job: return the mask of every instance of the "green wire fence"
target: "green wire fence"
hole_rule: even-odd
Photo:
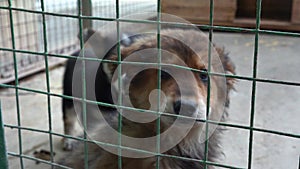
[[[1,142],[0,149],[0,166],[3,168],[8,168],[7,154],[6,149],[5,139],[4,128],[2,117],[1,101],[0,103],[0,144]]]
[[[173,26],[182,27],[188,26],[189,24],[168,22],[161,21],[161,1],[157,0],[156,4],[157,20],[146,20],[122,19],[121,14],[127,14],[119,8],[122,1],[116,0],[114,4],[115,9],[113,14],[105,16],[101,15],[97,16],[96,15],[90,16],[83,15],[82,10],[83,1],[77,0],[77,10],[69,10],[72,12],[52,11],[46,8],[44,0],[37,1],[40,9],[30,9],[19,7],[14,7],[12,4],[13,0],[7,0],[6,4],[0,4],[0,11],[8,12],[11,37],[11,43],[10,47],[4,47],[0,46],[0,53],[10,53],[13,59],[14,84],[10,84],[0,83],[1,88],[9,89],[10,88],[15,90],[16,107],[17,117],[17,125],[3,124],[2,118],[1,103],[0,107],[0,168],[8,168],[7,156],[19,157],[21,169],[25,168],[24,163],[24,159],[34,160],[43,163],[48,164],[52,167],[59,166],[63,168],[68,168],[54,163],[53,136],[65,137],[84,142],[85,168],[88,169],[88,143],[93,142],[87,138],[87,134],[85,131],[83,138],[61,134],[53,131],[52,120],[51,97],[81,100],[83,109],[83,125],[86,130],[86,104],[95,104],[122,109],[132,110],[157,114],[160,109],[159,105],[156,111],[145,110],[123,106],[121,92],[118,98],[118,105],[114,105],[95,101],[87,100],[86,95],[86,84],[85,61],[94,61],[102,62],[102,59],[90,58],[79,58],[65,54],[67,52],[52,52],[49,46],[49,33],[50,29],[47,21],[47,17],[51,17],[66,18],[77,22],[77,27],[73,29],[76,35],[79,30],[79,46],[82,50],[84,45],[83,36],[83,21],[90,20],[95,23],[104,22],[115,22],[117,28],[118,50],[118,59],[115,63],[119,65],[126,64],[146,65],[152,63],[132,62],[121,61],[120,44],[120,23],[132,23],[157,24],[157,47],[159,51],[157,58],[158,62],[154,65],[159,68],[165,64],[161,63],[161,50],[160,34],[162,24],[168,24]],[[255,29],[224,26],[218,26],[214,25],[214,0],[210,0],[210,13],[209,24],[205,25],[197,25],[200,29],[208,31],[210,42],[213,38],[213,31],[240,32],[255,33],[253,60],[252,76],[227,75],[211,72],[211,44],[209,44],[209,61],[208,74],[211,76],[223,76],[252,82],[251,95],[250,125],[244,125],[232,124],[224,122],[217,122],[209,120],[197,120],[206,123],[206,137],[208,137],[208,132],[209,124],[216,124],[227,127],[241,129],[249,131],[248,160],[248,169],[252,169],[252,162],[253,138],[254,132],[261,132],[284,136],[297,139],[300,139],[300,134],[289,133],[259,128],[254,126],[256,91],[256,83],[261,83],[280,84],[290,86],[300,86],[300,82],[266,79],[257,77],[257,65],[259,46],[259,38],[260,34],[283,35],[295,37],[300,37],[300,33],[292,32],[266,30],[260,29],[261,19],[262,0],[256,0],[256,25]],[[75,58],[81,60],[82,70],[82,93],[83,98],[78,98],[54,93],[50,91],[49,63],[52,58]],[[47,96],[48,113],[48,123],[49,125],[47,130],[42,130],[23,126],[21,122],[21,115],[19,94],[21,90],[36,93]],[[16,47],[16,38],[14,26],[15,24],[15,18],[12,14],[16,11],[33,14],[40,16],[41,22],[41,35],[39,43],[43,43],[41,50],[33,50],[21,49]],[[43,57],[46,75],[46,91],[19,86],[18,54],[26,54],[36,56],[40,58]],[[50,161],[47,161],[24,154],[22,143],[22,131],[29,131],[48,134],[50,147],[51,156]],[[205,142],[205,158],[201,160],[169,155],[160,153],[160,135],[158,134],[157,141],[156,153],[143,150],[134,149],[129,147],[122,146],[121,131],[117,145],[100,142],[96,142],[101,145],[110,146],[118,148],[118,162],[119,168],[122,168],[122,149],[147,153],[155,155],[157,159],[156,168],[160,169],[159,160],[162,157],[175,158],[203,163],[206,168],[211,165],[227,168],[239,168],[237,167],[207,161],[209,141]],[[18,130],[18,152],[7,152],[5,148],[5,139],[4,130],[2,126]],[[207,108],[207,117],[210,104],[210,83],[208,83]],[[122,110],[119,115],[118,132],[122,130]],[[199,71],[189,68],[180,66],[170,65],[180,69],[184,69],[194,71]],[[160,133],[160,118],[157,119],[157,134]],[[158,89],[160,89],[161,73],[159,70],[158,77]],[[122,66],[118,71],[119,79],[122,72]],[[119,80],[118,85],[121,90],[122,82],[123,81]],[[72,49],[76,49],[77,45],[72,44]],[[160,94],[158,94],[158,103],[160,103]],[[180,116],[169,114],[171,116],[181,117]],[[109,7],[108,10],[113,10]]]

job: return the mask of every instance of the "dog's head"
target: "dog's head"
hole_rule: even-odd
[[[103,69],[110,81],[114,90],[115,96],[117,98],[116,93],[121,93],[126,97],[122,97],[125,104],[130,101],[133,107],[147,110],[162,111],[165,117],[161,117],[162,130],[167,129],[176,119],[173,115],[185,116],[190,118],[220,120],[227,102],[228,91],[233,88],[233,84],[234,80],[223,76],[216,76],[207,74],[209,69],[215,73],[229,73],[234,74],[235,70],[231,61],[225,53],[223,49],[217,48],[212,50],[210,60],[208,56],[209,52],[209,42],[206,36],[194,30],[187,30],[171,29],[161,31],[160,44],[157,43],[157,34],[148,34],[136,36],[126,41],[130,41],[130,45],[120,45],[119,51],[117,46],[111,50],[105,58],[112,61],[103,63]],[[140,116],[140,121],[144,123],[154,121],[145,119],[149,116]],[[158,45],[160,45],[161,50],[157,50]],[[120,52],[120,59],[118,56],[118,51]],[[209,59],[211,64],[208,66]]]

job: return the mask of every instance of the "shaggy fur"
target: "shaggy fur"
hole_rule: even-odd
[[[182,141],[166,152],[157,161],[157,157],[139,158],[132,158],[122,157],[122,169],[154,169],[158,161],[161,169],[199,169],[204,168],[204,164],[199,161],[204,160],[205,154],[205,142],[203,142],[203,128],[206,124],[198,120]],[[208,41],[206,36],[200,34],[200,39],[193,38],[199,36],[199,32],[192,30],[170,29],[161,30],[161,48],[172,53],[185,62],[185,64],[194,69],[203,70],[207,70],[208,55]],[[189,106],[195,102],[197,113],[205,113],[206,108],[207,86],[207,82],[204,76],[199,76],[199,72],[193,72],[197,83],[186,82],[186,95],[180,92],[178,86],[173,78],[166,75],[162,76],[161,89],[167,96],[167,104],[166,113],[176,114],[174,103],[181,97],[187,100],[180,100],[182,105],[184,103]],[[221,115],[221,121],[225,121],[229,104],[228,92],[233,89],[234,79],[226,78],[226,89],[222,85],[222,78],[215,76],[210,76],[210,87],[211,85],[210,98],[211,111],[208,119],[217,121]],[[157,88],[157,70],[153,69],[142,72],[132,80],[130,88],[130,98],[135,108],[149,109],[149,95],[152,90]],[[88,160],[89,168],[94,169],[118,169],[118,156],[110,153],[104,150],[96,144],[88,143]],[[106,92],[110,90],[111,84],[116,83],[112,78],[113,73],[116,69],[117,65],[112,63],[103,63],[98,70],[96,82],[96,86],[103,86],[107,88],[96,88],[97,101],[103,101],[110,102],[112,95]],[[123,120],[122,134],[138,138],[143,138],[152,136],[156,134],[156,120],[149,123],[135,123],[125,118]],[[145,49],[157,47],[157,42],[156,35],[151,34],[132,37],[130,45],[122,45],[121,50],[122,60],[133,53]],[[209,139],[207,160],[211,162],[218,162],[223,153],[221,147],[222,127],[216,126],[209,124],[209,129],[216,127]],[[235,74],[235,69],[233,64],[227,54],[220,48],[216,48],[216,52],[212,52],[212,71],[216,71],[220,67],[224,68],[224,73]],[[74,151],[60,161],[61,164],[77,169],[84,168],[84,150],[82,142],[78,145]],[[161,131],[165,130],[174,122],[174,117],[168,117],[161,116]],[[98,135],[103,126],[100,125],[93,130],[92,138],[109,138],[110,134],[104,135]],[[117,60],[117,50],[115,46],[106,56],[105,58],[109,60]],[[196,49],[192,50],[182,42],[176,39],[181,39],[191,44],[196,44]],[[114,115],[110,123],[116,128],[118,123],[117,119],[117,115]],[[173,64],[177,64],[176,57],[172,58],[167,58],[166,62]],[[116,110],[104,110],[107,114],[117,114]],[[170,156],[184,157],[186,159],[175,158],[171,158]],[[220,56],[221,65],[216,61]],[[225,98],[225,103],[223,103],[221,98]],[[214,168],[211,164],[207,168]],[[171,35],[176,37],[171,39]],[[125,72],[131,70],[121,70]],[[184,75],[181,79],[184,80]]]

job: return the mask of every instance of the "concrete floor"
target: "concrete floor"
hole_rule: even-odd
[[[300,114],[299,110],[300,100],[300,87],[265,83],[257,83],[256,100],[254,123],[255,127],[269,130],[273,130],[300,135]],[[290,81],[300,83],[300,73],[299,69],[300,61],[300,38],[269,35],[261,35],[259,43],[258,70],[258,77],[263,78]],[[252,159],[252,168],[257,169],[297,169],[299,164],[300,146],[300,139],[259,132],[254,132]],[[238,74],[244,76],[252,77],[252,68],[254,48],[254,34],[226,33],[214,33],[214,42],[226,48],[236,65]],[[21,119],[21,126],[44,130],[48,130],[48,116],[47,97],[46,95],[23,91],[19,91]],[[228,128],[224,135],[224,147],[226,158],[224,164],[240,167],[247,168],[248,164],[249,131],[244,129]],[[252,81],[239,80],[236,86],[237,91],[232,94],[229,123],[249,126],[250,122],[250,110]],[[45,149],[49,151],[49,136],[46,134],[23,130],[22,133],[22,149],[24,154],[31,156],[35,150]],[[6,124],[17,125],[15,90],[11,89],[1,89],[0,94],[5,125]],[[57,97],[51,97],[51,111],[53,131],[55,132],[62,133],[61,99]],[[46,91],[46,82],[45,73],[41,73],[21,81],[20,85],[38,90]],[[61,84],[64,67],[58,67],[50,72],[51,93],[61,94],[62,86]],[[8,152],[19,152],[19,143],[16,129],[5,128]],[[40,164],[36,165],[34,161],[24,159],[24,168],[33,169],[49,168],[44,164]],[[10,169],[19,169],[20,165],[19,158],[15,157],[9,156]],[[60,143],[61,138],[54,137],[54,150],[59,158],[62,154]]]

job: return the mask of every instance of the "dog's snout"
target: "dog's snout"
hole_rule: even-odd
[[[197,110],[198,104],[196,102],[192,101],[176,100],[173,104],[174,113],[177,114],[179,114],[189,116],[195,114]]]

